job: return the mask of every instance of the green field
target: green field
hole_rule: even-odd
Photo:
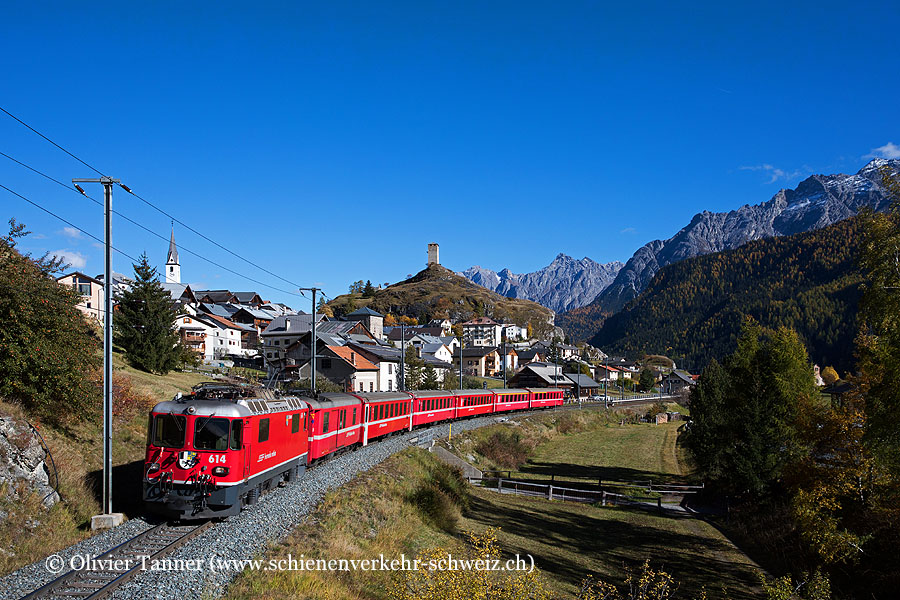
[[[610,508],[502,494],[476,489],[469,507],[460,523],[460,528],[480,531],[490,527],[500,527],[497,538],[504,551],[511,554],[533,555],[536,566],[548,576],[550,587],[564,597],[573,597],[588,574],[616,584],[622,584],[629,568],[636,568],[645,560],[650,560],[651,566],[668,572],[680,585],[678,598],[694,598],[704,586],[711,597],[725,597],[721,592],[723,586],[731,599],[759,598],[757,567],[746,555],[736,548],[713,526],[699,519],[664,516],[640,509]]]
[[[554,473],[557,479],[590,481],[594,483],[601,479],[618,481],[651,480],[655,482],[682,478],[682,473],[676,454],[676,443],[680,422],[659,425],[645,424],[610,424],[596,430],[562,436],[538,445],[528,463],[519,469],[522,473],[547,477]]]

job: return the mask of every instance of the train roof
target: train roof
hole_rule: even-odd
[[[496,388],[489,391],[493,391],[499,394],[511,394],[528,393],[532,391],[528,389],[522,388]]]
[[[424,398],[451,397],[457,395],[454,391],[440,390],[417,390],[413,391],[409,391],[408,393],[413,396],[417,398]]]
[[[305,401],[296,396],[278,396],[269,389],[233,384],[225,382],[204,382],[193,386],[191,394],[183,396],[179,394],[172,400],[158,403],[151,412],[162,413],[226,417],[233,418],[303,409],[307,406]]]
[[[359,405],[361,402],[358,397],[344,393],[333,393],[319,393],[317,399],[307,398],[304,399],[309,405],[311,409],[317,410]]]
[[[355,396],[367,403],[378,402],[384,402],[400,400],[410,400],[410,394],[405,392],[395,391],[393,392],[376,392],[356,393]]]

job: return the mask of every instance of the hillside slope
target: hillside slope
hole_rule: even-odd
[[[666,354],[692,370],[699,370],[713,357],[720,358],[732,352],[742,319],[748,314],[767,327],[788,326],[796,329],[807,346],[811,359],[821,365],[834,365],[841,372],[848,370],[853,362],[853,341],[856,331],[856,316],[862,278],[855,265],[861,229],[858,218],[852,218],[820,230],[789,236],[753,241],[737,249],[689,259],[661,269],[644,292],[621,312],[607,318],[601,330],[590,341],[608,352],[633,354],[657,352]]]
[[[338,316],[348,313],[365,305],[384,314],[403,315],[416,318],[422,323],[434,318],[449,318],[453,320],[467,320],[477,316],[487,316],[499,322],[509,322],[524,326],[530,323],[537,335],[549,332],[553,327],[555,312],[532,301],[507,298],[476,284],[440,265],[431,265],[411,278],[376,291],[373,297],[366,298],[359,294],[347,294],[339,296],[326,305]]]

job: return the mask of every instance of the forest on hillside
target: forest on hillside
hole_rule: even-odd
[[[811,360],[822,366],[833,365],[843,376],[854,364],[853,340],[857,331],[857,312],[863,279],[857,265],[860,231],[859,218],[852,218],[817,231],[753,241],[737,249],[688,259],[661,269],[644,292],[618,313],[608,317],[590,343],[614,354],[662,353],[674,358],[679,365],[698,373],[714,357],[720,359],[734,350],[742,321],[749,315],[765,327],[785,326],[796,330],[805,344]]]

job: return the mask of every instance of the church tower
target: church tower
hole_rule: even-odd
[[[166,264],[165,279],[166,283],[181,283],[179,258],[174,238],[174,226],[172,230],[169,249]]]

